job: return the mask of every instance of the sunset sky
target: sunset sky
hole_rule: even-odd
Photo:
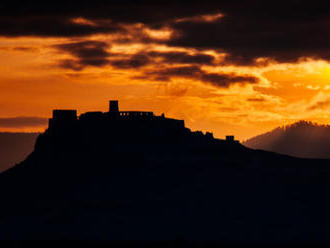
[[[75,1],[75,4],[64,1],[33,3],[29,1],[15,1],[0,3],[0,131],[43,131],[53,109],[77,109],[79,113],[98,110],[107,111],[109,99],[118,99],[121,110],[148,110],[171,117],[185,120],[186,126],[194,130],[212,131],[216,137],[222,138],[227,134],[232,134],[243,140],[271,129],[303,119],[321,123],[330,123],[330,10],[325,1],[255,1],[193,1],[183,4],[172,1],[99,1]]]

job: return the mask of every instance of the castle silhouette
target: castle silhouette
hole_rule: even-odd
[[[101,111],[93,112],[87,112],[77,117],[77,110],[53,110],[53,117],[49,121],[49,127],[52,128],[56,126],[69,125],[78,121],[87,123],[90,122],[96,122],[100,121],[109,122],[125,122],[129,121],[138,122],[144,122],[144,124],[147,122],[164,126],[171,127],[180,128],[184,128],[184,120],[179,120],[167,118],[163,114],[160,116],[155,116],[153,112],[139,111],[119,111],[119,106],[117,100],[111,100],[109,103],[109,112],[99,112]]]
[[[88,130],[94,129],[108,132],[112,132],[112,138],[115,138],[118,134],[119,131],[121,140],[127,136],[140,136],[139,138],[155,137],[167,140],[174,139],[181,137],[189,130],[185,126],[184,120],[179,120],[165,117],[165,115],[156,116],[153,112],[143,111],[119,111],[119,104],[117,100],[109,100],[109,112],[103,112],[99,111],[93,112],[88,112],[81,114],[78,118],[76,110],[53,110],[53,115],[51,119],[49,119],[49,131],[53,133],[59,133],[63,134],[67,130],[71,130],[76,127],[81,129]],[[200,131],[193,132],[194,136],[199,136],[213,139],[213,134],[207,131],[205,135]],[[226,136],[226,141],[232,143],[236,143],[233,135]]]

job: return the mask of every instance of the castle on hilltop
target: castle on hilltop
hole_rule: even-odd
[[[60,132],[64,132],[67,130],[79,129],[85,132],[92,130],[101,130],[114,133],[112,135],[118,135],[118,132],[136,136],[137,134],[142,132],[145,133],[158,132],[159,135],[171,132],[178,132],[186,129],[185,126],[184,121],[165,117],[165,115],[157,116],[152,112],[140,111],[119,111],[119,105],[117,100],[111,100],[109,103],[109,112],[103,112],[98,111],[94,112],[87,112],[78,116],[76,110],[53,110],[53,115],[51,119],[49,119],[49,130],[55,133]]]
[[[53,110],[53,115],[51,119],[49,119],[49,127],[51,128],[58,125],[62,126],[63,124],[68,125],[75,122],[79,121],[84,122],[107,121],[115,122],[134,121],[144,122],[149,121],[166,123],[166,125],[174,126],[184,128],[184,121],[168,118],[166,118],[163,113],[161,116],[155,116],[153,112],[141,111],[119,111],[119,105],[117,100],[111,100],[109,103],[109,112],[98,112],[100,111],[92,112],[88,112],[81,114],[78,118],[76,110]]]
[[[74,132],[78,132],[88,138],[88,139],[94,135],[101,135],[109,137],[113,140],[118,140],[122,141],[135,139],[141,141],[147,141],[148,138],[160,140],[177,140],[183,137],[192,136],[197,137],[198,140],[206,140],[213,139],[213,134],[208,132],[204,134],[200,131],[192,132],[187,128],[185,126],[184,120],[179,120],[165,117],[164,114],[157,116],[153,112],[141,111],[120,111],[118,101],[112,99],[109,103],[109,112],[103,112],[98,111],[94,112],[87,112],[78,116],[76,110],[53,110],[53,115],[51,119],[49,119],[49,126],[48,131],[56,136]],[[236,141],[234,140],[234,136],[227,136],[226,141],[231,143]]]

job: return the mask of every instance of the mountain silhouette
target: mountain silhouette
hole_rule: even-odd
[[[260,149],[303,158],[323,158],[330,159],[330,125],[318,125],[318,124],[306,121],[300,121],[293,124],[282,127],[279,127],[269,132],[256,136],[242,143],[248,147],[255,149]]]
[[[225,244],[297,244],[305,243],[318,244],[330,243],[330,203],[327,196],[330,188],[330,175],[329,160],[302,159],[246,148],[230,136],[225,140],[215,139],[211,133],[193,132],[184,126],[184,121],[167,118],[163,115],[157,117],[151,112],[119,111],[118,102],[111,100],[109,112],[88,112],[77,117],[75,110],[54,110],[48,129],[38,137],[35,149],[24,162],[0,174],[0,239],[70,239],[99,240],[142,243],[183,241],[192,244],[214,243]]]
[[[0,172],[1,172],[21,162],[33,151],[36,140],[39,133],[13,133],[7,132],[9,133],[0,133]]]

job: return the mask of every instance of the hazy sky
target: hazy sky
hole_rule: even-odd
[[[119,99],[121,110],[148,110],[186,121],[186,125],[194,130],[199,129],[212,131],[217,138],[229,134],[234,134],[240,139],[245,139],[278,126],[302,119],[329,124],[330,116],[330,8],[325,1],[288,1],[219,1],[215,3],[204,1],[192,1],[188,4],[180,4],[175,1],[163,1],[158,3],[142,1],[83,1],[69,4],[65,1],[34,3],[27,1],[15,1],[0,3],[0,131],[39,131],[45,129],[53,108],[76,108],[79,113],[97,110],[108,111],[108,99]]]

